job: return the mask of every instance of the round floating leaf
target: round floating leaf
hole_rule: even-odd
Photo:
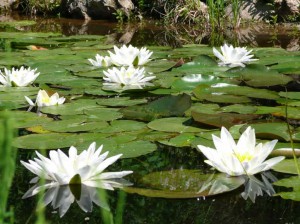
[[[300,201],[300,179],[298,176],[294,176],[288,178],[282,179],[274,183],[274,185],[279,186],[285,187],[288,188],[293,188],[293,191],[285,192],[280,192],[274,195],[280,196],[284,199],[290,199],[296,201]]]
[[[52,119],[45,116],[38,116],[38,114],[32,112],[20,111],[12,111],[12,116],[14,120],[14,126],[17,128],[24,128],[39,125],[41,125],[52,121]]]
[[[126,187],[124,190],[129,193],[135,193],[149,197],[176,198],[190,198],[197,197],[210,196],[223,193],[234,190],[241,186],[244,182],[244,178],[238,177],[229,177],[222,173],[216,174],[205,174],[199,170],[173,170],[169,171],[164,171],[151,173],[145,176],[141,180],[141,184],[147,188],[142,188]]]
[[[300,92],[279,92],[279,96],[290,99],[293,99],[300,100]]]
[[[115,120],[111,122],[109,126],[102,129],[98,129],[97,131],[99,132],[106,133],[115,133],[131,131],[136,131],[141,130],[147,127],[145,123],[131,120]]]
[[[238,80],[245,82],[247,85],[255,87],[271,86],[278,85],[284,85],[293,80],[289,77],[278,73],[277,71],[269,69],[268,67],[262,65],[256,64],[250,64],[243,68],[239,67],[233,68],[227,71],[225,74],[230,77],[233,76],[239,76]]]
[[[296,166],[294,159],[285,159],[271,168],[274,169],[272,170],[279,172],[293,174],[298,174],[297,168],[297,164]],[[300,167],[300,159],[297,159],[298,166]]]
[[[248,103],[252,101],[248,98],[249,97],[243,96],[241,95],[243,94],[233,95],[221,91],[221,88],[210,88],[212,87],[205,85],[201,84],[197,86],[193,91],[194,94],[197,99],[202,100],[219,103]]]
[[[177,116],[183,116],[184,112],[191,107],[191,99],[189,95],[185,94],[180,94],[182,95],[172,96],[167,96],[151,102],[146,105],[128,107],[121,110],[121,111],[124,115],[124,117],[131,119],[135,119],[147,121],[162,117]]]
[[[278,139],[286,141],[290,141],[290,136],[287,127],[286,123],[258,123],[256,124],[251,124],[251,127],[255,129],[255,131],[257,138],[266,139]]]
[[[158,73],[169,70],[175,66],[176,64],[176,62],[170,61],[164,59],[162,60],[156,60],[150,61],[150,62],[146,64],[145,69],[147,73]]]
[[[249,105],[235,104],[233,105],[231,105],[223,107],[220,109],[221,111],[227,113],[225,112],[229,113],[232,112],[242,114],[251,114],[255,113],[257,109],[253,106]]]
[[[55,133],[49,133],[45,134],[32,134],[19,137],[15,138],[13,145],[18,148],[29,149],[55,149],[68,147],[75,144],[76,142],[76,134]]]
[[[167,140],[163,140],[159,141],[160,143],[171,146],[178,147],[186,147],[191,146],[192,141],[196,138],[195,135],[194,135],[190,133],[183,133],[173,138],[171,138]]]
[[[65,115],[84,114],[84,113],[85,110],[93,108],[103,108],[96,104],[95,100],[87,99],[83,100],[80,100],[74,101],[70,103],[67,103],[60,105],[51,106],[47,107],[43,107],[41,108],[41,112],[49,114],[60,115]]]
[[[97,129],[102,129],[107,127],[108,123],[103,121],[91,122],[87,122],[87,119],[84,117],[76,117],[78,118],[64,120],[54,121],[43,125],[44,129],[51,131],[58,132],[89,132],[93,131]]]
[[[86,109],[82,112],[90,119],[88,120],[106,121],[112,121],[121,118],[123,116],[121,112],[119,112],[119,109],[113,108],[95,107],[94,108]]]
[[[259,115],[247,114],[227,113],[217,113],[211,114],[201,113],[194,111],[191,112],[191,113],[194,120],[204,125],[207,125],[215,127],[220,127],[225,126],[223,127],[229,128],[232,126],[239,124],[247,123],[256,119],[260,116]]]
[[[171,88],[182,91],[192,91],[197,85],[202,84],[213,84],[221,81],[220,80],[218,77],[217,77],[209,75],[193,74],[192,75],[188,75],[174,81]]]
[[[107,98],[99,99],[95,102],[98,104],[102,106],[120,107],[128,106],[132,106],[134,105],[146,103],[148,101],[145,99],[132,99],[129,97],[113,97],[111,98]]]
[[[196,132],[207,131],[204,129],[198,128],[194,126],[192,126],[192,121],[190,118],[170,117],[172,118],[167,118],[157,119],[149,123],[148,122],[148,127],[151,129],[159,131],[168,132],[176,132],[180,133],[189,132]]]
[[[183,64],[183,65],[175,70],[180,71],[186,74],[210,74],[216,72],[225,71],[229,68],[218,66],[217,62],[210,57],[206,55],[199,55],[193,59],[193,61]]]
[[[97,144],[99,147],[102,143],[104,146],[102,151],[105,152],[105,151],[109,151],[109,156],[117,155],[118,154],[122,154],[122,158],[131,158],[138,157],[142,155],[145,155],[154,151],[158,148],[157,147],[154,143],[151,143],[147,141],[139,141],[141,140],[125,142],[120,142],[118,136],[113,137],[101,138],[95,138],[95,136],[94,135],[94,140]],[[87,141],[82,137],[87,137],[87,135],[81,137],[82,134],[81,134],[77,136],[83,140],[84,141],[79,144],[75,145],[79,150],[80,151],[86,149],[87,149],[91,142],[91,140]]]

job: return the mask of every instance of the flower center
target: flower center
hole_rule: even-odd
[[[50,103],[50,98],[42,98],[42,102],[45,103]]]
[[[237,158],[240,162],[246,162],[250,161],[253,157],[253,155],[248,152],[243,153],[239,153],[235,152],[235,154]]]

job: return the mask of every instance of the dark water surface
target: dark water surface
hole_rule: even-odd
[[[281,47],[288,50],[295,51],[300,50],[300,24],[283,24],[273,25],[264,23],[256,24],[243,24],[237,31],[230,28],[224,28],[224,30],[216,33],[211,33],[205,25],[190,26],[179,24],[175,26],[156,21],[144,21],[137,23],[126,23],[122,24],[111,21],[99,20],[93,20],[87,21],[75,19],[59,18],[42,18],[38,17],[30,18],[18,15],[12,15],[10,16],[0,16],[0,21],[24,20],[24,19],[37,21],[36,25],[25,27],[20,30],[40,32],[58,32],[68,36],[71,35],[107,35],[107,39],[108,43],[115,44],[119,43],[130,44],[137,46],[152,45],[165,45],[177,47],[187,44],[197,43],[198,44],[210,44],[211,46],[222,45],[225,41],[229,43],[254,47]]]

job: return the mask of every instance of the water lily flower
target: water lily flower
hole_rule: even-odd
[[[11,68],[13,69],[11,70],[7,70],[9,69],[4,68],[4,72],[3,74],[0,70],[0,83],[5,86],[10,86],[24,87],[29,85],[33,83],[39,75],[41,73],[36,73],[36,69],[27,68],[27,69],[22,66],[20,69]]]
[[[245,64],[250,63],[248,62],[259,60],[257,59],[252,59],[253,55],[250,54],[252,51],[253,50],[247,51],[246,47],[234,47],[231,45],[227,45],[226,43],[222,46],[221,47],[221,53],[215,48],[213,48],[213,52],[215,56],[221,60],[221,62],[217,63],[220,65],[218,66],[223,66],[236,67],[240,66],[241,67],[245,67]]]
[[[198,145],[199,150],[209,159],[204,161],[220,171],[226,173],[231,176],[249,175],[253,175],[260,172],[268,170],[273,166],[283,160],[285,158],[283,156],[275,157],[265,161],[267,157],[271,152],[278,140],[274,140],[263,144],[261,143],[256,146],[256,141],[255,130],[249,127],[244,131],[236,144],[233,138],[226,128],[222,127],[221,132],[221,138],[212,135],[214,144],[217,149],[210,148],[202,145]]]
[[[34,106],[36,105],[39,107],[50,106],[62,104],[64,103],[65,99],[64,97],[59,97],[59,94],[57,93],[55,93],[50,96],[48,94],[45,90],[39,90],[38,94],[37,95],[35,103],[29,98],[26,95],[25,98],[30,105],[30,106]]]
[[[114,48],[115,53],[108,51],[109,54],[113,64],[117,66],[140,66],[145,64],[149,62],[150,60],[150,56],[154,53],[147,50],[144,46],[140,49],[136,48],[131,45],[128,46],[124,45],[123,46],[119,48],[115,45]]]
[[[107,167],[119,159],[123,155],[120,154],[107,158],[108,152],[100,154],[104,145],[101,145],[96,151],[96,144],[94,141],[87,150],[83,150],[80,154],[77,154],[77,149],[73,146],[69,147],[68,156],[59,149],[57,150],[51,150],[49,153],[50,158],[45,157],[36,151],[38,157],[28,162],[20,161],[24,166],[38,176],[31,180],[31,183],[36,183],[41,178],[45,178],[46,181],[54,182],[59,185],[78,184],[82,184],[93,187],[101,187],[110,189],[109,182],[117,178],[121,178],[133,172],[131,171],[109,172],[103,172]]]
[[[97,67],[109,67],[112,63],[111,58],[107,56],[103,56],[105,57],[98,55],[100,54],[96,54],[95,59],[96,57],[96,60],[90,59],[87,60],[94,66]]]
[[[115,67],[106,71],[103,71],[104,75],[103,79],[107,82],[110,83],[117,83],[123,85],[142,85],[146,83],[155,78],[157,77],[153,76],[150,76],[146,77],[144,68],[135,68],[132,66],[127,67],[129,68],[123,67],[119,69]]]

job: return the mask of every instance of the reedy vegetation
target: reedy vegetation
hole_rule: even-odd
[[[15,162],[17,150],[12,148],[12,141],[14,136],[13,121],[8,111],[4,111],[0,113],[0,175],[1,179],[0,198],[1,198],[0,203],[0,223],[13,223],[13,211],[7,211],[7,201],[15,170]]]

